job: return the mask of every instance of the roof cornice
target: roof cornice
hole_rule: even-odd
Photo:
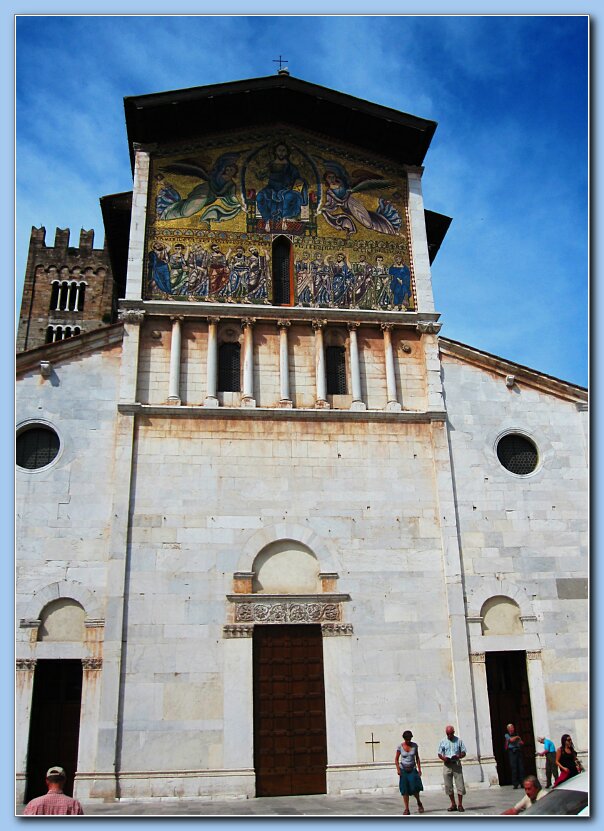
[[[55,363],[122,343],[124,327],[122,322],[94,329],[93,331],[21,352],[16,354],[16,372],[18,376],[39,368],[41,361]]]
[[[584,403],[588,401],[588,390],[584,387],[573,384],[495,355],[444,337],[439,337],[438,341],[441,354],[447,355],[481,368],[489,370],[504,377],[513,375],[515,383],[531,387],[577,403]]]

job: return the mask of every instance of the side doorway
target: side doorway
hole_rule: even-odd
[[[536,774],[534,734],[528,680],[526,651],[487,652],[485,656],[487,681],[493,748],[500,786],[512,784],[510,764],[503,746],[507,723],[513,723],[524,742],[523,753],[524,769],[525,775]]]
[[[27,760],[27,781],[25,795],[25,802],[46,793],[45,775],[50,766],[59,765],[65,769],[67,778],[63,792],[73,797],[73,784],[77,768],[82,688],[82,660],[53,660],[39,659],[36,664],[33,687]]]
[[[326,731],[322,636],[321,626],[312,624],[296,625],[255,625],[253,639],[254,688],[254,760],[257,796],[277,796],[326,793],[327,744]]]

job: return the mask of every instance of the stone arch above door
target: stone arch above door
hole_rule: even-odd
[[[310,528],[290,521],[285,520],[282,522],[267,526],[255,532],[248,540],[241,552],[238,563],[238,571],[245,572],[251,572],[254,561],[260,552],[272,543],[284,540],[290,540],[303,545],[312,551],[319,563],[321,572],[337,572],[340,565],[340,558],[334,545],[320,536]]]
[[[251,637],[254,624],[279,624],[320,623],[324,634],[352,634],[352,625],[344,622],[344,603],[350,599],[350,595],[337,592],[338,573],[332,569],[336,560],[333,550],[310,529],[285,522],[259,531],[250,538],[239,560],[241,570],[233,574],[233,593],[227,596],[227,622],[223,630],[225,637]]]
[[[24,617],[26,619],[38,619],[44,607],[51,602],[62,598],[76,601],[82,606],[86,613],[86,618],[100,620],[102,609],[100,599],[82,584],[76,581],[57,581],[44,586],[35,592],[26,607]]]

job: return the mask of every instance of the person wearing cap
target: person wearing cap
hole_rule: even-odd
[[[545,760],[546,766],[545,770],[546,782],[546,789],[550,789],[553,781],[554,781],[557,775],[556,754],[556,747],[554,743],[551,739],[542,736],[538,737],[538,742],[544,745],[544,750],[538,753],[539,756],[545,756]]]
[[[83,815],[84,811],[79,801],[64,794],[63,789],[66,778],[65,770],[59,766],[54,766],[48,769],[46,776],[46,782],[48,789],[47,794],[33,799],[29,802],[24,810],[22,815]]]

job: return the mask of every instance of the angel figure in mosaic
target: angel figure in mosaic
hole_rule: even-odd
[[[173,184],[166,182],[163,173],[157,174],[158,190],[156,200],[156,217],[161,220],[170,220],[187,218],[200,213],[200,221],[220,221],[232,219],[246,209],[237,196],[235,180],[238,170],[236,162],[240,152],[229,152],[221,155],[208,171],[201,161],[194,159],[185,159],[165,166],[162,170],[167,173],[171,173],[202,180],[184,198]]]
[[[324,162],[325,171],[324,176],[325,192],[320,212],[328,223],[333,227],[351,234],[357,231],[357,223],[371,230],[390,235],[398,235],[401,225],[401,218],[396,208],[388,201],[382,197],[378,197],[378,205],[375,211],[368,210],[360,199],[353,194],[363,192],[388,189],[396,186],[396,182],[377,177],[368,171],[354,170],[352,180],[342,165],[332,159]]]

